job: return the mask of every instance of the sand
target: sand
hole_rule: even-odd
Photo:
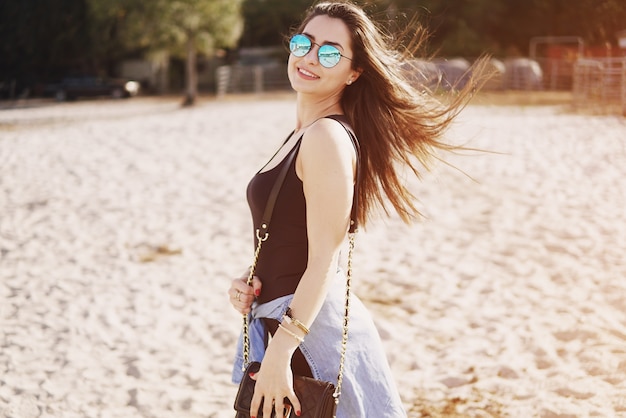
[[[241,318],[230,306],[225,293],[231,279],[249,265],[252,252],[251,222],[245,199],[245,185],[290,130],[295,117],[293,97],[205,100],[193,109],[180,109],[178,99],[135,98],[125,101],[99,100],[1,110],[0,120],[0,418],[65,417],[231,417],[235,387],[230,382],[231,363]],[[469,106],[449,133],[450,139],[494,152],[446,156],[461,172],[440,164],[420,182],[410,181],[425,219],[408,227],[395,217],[378,219],[358,235],[355,259],[355,290],[374,314],[409,417],[626,417],[626,121],[623,117],[573,115],[558,107]]]

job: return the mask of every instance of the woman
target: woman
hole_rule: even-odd
[[[338,270],[339,253],[349,226],[357,165],[361,173],[358,185],[357,220],[362,226],[376,205],[387,212],[386,199],[406,222],[418,214],[412,194],[401,184],[397,163],[406,164],[417,176],[436,148],[450,149],[438,139],[464,102],[460,100],[444,109],[410,84],[403,70],[404,57],[387,44],[387,39],[360,7],[348,2],[315,4],[290,40],[289,79],[297,95],[297,119],[295,129],[280,149],[248,185],[248,199],[256,226],[279,167],[291,153],[297,153],[275,204],[271,237],[263,244],[252,286],[246,284],[247,274],[233,281],[228,292],[232,305],[243,314],[252,313],[272,336],[268,343],[263,332],[252,336],[252,361],[263,361],[260,370],[254,376],[256,387],[251,406],[251,416],[270,416],[274,404],[281,405],[285,397],[290,401],[296,415],[300,415],[300,403],[292,388],[293,373],[301,374],[336,383],[342,332],[344,277]],[[351,301],[350,330],[342,391],[336,417],[406,417],[374,325],[363,305],[354,296]],[[348,133],[339,121],[327,117],[335,115],[356,134],[360,147],[360,159]],[[235,365],[233,379],[236,383],[242,378],[240,357]]]

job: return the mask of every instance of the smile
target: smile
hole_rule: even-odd
[[[298,72],[303,75],[310,78],[318,78],[320,77],[314,74],[302,68],[298,67]]]

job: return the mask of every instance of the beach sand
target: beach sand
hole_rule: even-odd
[[[0,418],[67,417],[231,417],[236,387],[230,383],[231,365],[241,318],[230,306],[226,293],[229,283],[249,265],[252,255],[252,225],[245,198],[246,184],[292,128],[295,117],[293,96],[207,100],[192,108],[180,108],[178,99],[137,98],[125,101],[90,101],[0,110]],[[374,315],[409,417],[626,417],[626,118],[569,114],[559,107],[469,106],[449,133],[449,140],[490,151],[444,156],[458,171],[439,163],[422,181],[409,180],[425,218],[408,227],[396,217],[375,220],[356,239],[354,289]]]

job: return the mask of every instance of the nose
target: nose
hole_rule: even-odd
[[[320,47],[316,45],[318,44],[312,44],[311,48],[304,57],[305,62],[309,64],[316,64],[318,63],[318,59],[317,52],[316,48]]]

